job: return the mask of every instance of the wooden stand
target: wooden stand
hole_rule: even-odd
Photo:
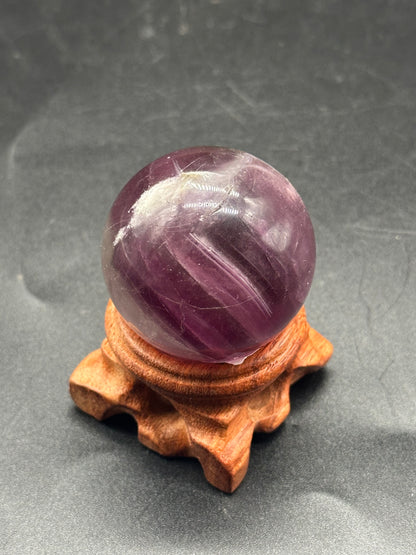
[[[79,408],[99,420],[124,412],[133,415],[138,425],[138,438],[145,445],[165,456],[191,456],[199,459],[207,480],[216,487],[226,492],[235,491],[247,472],[253,431],[272,432],[283,422],[290,411],[289,390],[291,385],[306,374],[322,367],[329,360],[333,349],[331,343],[308,325],[304,307],[296,316],[271,342],[249,357],[241,365],[192,363],[180,360],[160,352],[148,344],[129,328],[110,300],[107,307],[105,323],[107,337],[99,350],[92,352],[75,369],[70,379],[70,394]]]

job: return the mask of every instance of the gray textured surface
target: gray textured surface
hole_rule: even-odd
[[[0,549],[6,553],[414,553],[416,509],[415,258],[416,166],[416,3],[409,1],[220,1],[88,2],[2,2],[0,8],[0,195],[1,356]],[[327,369],[300,382],[292,392],[292,413],[278,432],[254,440],[249,471],[241,487],[230,497],[207,485],[196,461],[163,459],[137,443],[134,426],[124,418],[101,424],[75,410],[66,388],[71,369],[103,338],[103,317],[107,296],[100,270],[99,243],[106,214],[117,192],[136,171],[159,155],[191,144],[222,144],[251,152],[275,166],[292,181],[304,199],[314,223],[318,246],[318,264],[307,306],[310,322],[334,343],[335,353]]]

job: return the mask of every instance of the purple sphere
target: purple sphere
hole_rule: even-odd
[[[315,242],[312,224],[301,198],[286,178],[265,162],[245,152],[221,147],[194,147],[177,151],[159,158],[138,172],[121,191],[111,209],[104,233],[102,249],[103,272],[113,302],[124,319],[144,340],[165,353],[191,361],[240,363],[284,328],[302,306],[310,288],[315,264]]]

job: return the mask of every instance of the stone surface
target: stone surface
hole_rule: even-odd
[[[245,152],[219,147],[194,147],[172,153],[156,160],[137,173],[120,192],[111,209],[104,234],[102,249],[103,272],[112,300],[122,316],[139,335],[158,349],[177,357],[197,361],[239,363],[282,330],[303,304],[310,287],[315,263],[315,241],[311,221],[299,195],[285,177],[263,161]]]

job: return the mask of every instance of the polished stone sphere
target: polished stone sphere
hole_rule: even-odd
[[[282,330],[300,309],[310,288],[315,262],[315,241],[311,221],[300,196],[286,178],[265,162],[245,152],[221,147],[194,147],[177,151],[159,158],[137,173],[120,192],[111,209],[104,233],[102,250],[103,273],[112,299],[121,316],[143,339],[158,349],[173,356],[193,361],[239,363]]]

